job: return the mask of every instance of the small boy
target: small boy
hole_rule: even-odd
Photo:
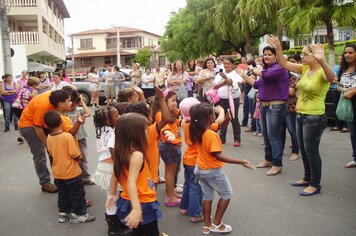
[[[77,160],[81,158],[81,153],[78,146],[71,133],[63,132],[61,127],[62,121],[60,114],[56,111],[48,111],[44,116],[44,122],[47,128],[51,130],[50,134],[47,138],[47,149],[50,155],[53,157],[52,170],[54,181],[58,189],[58,200],[59,216],[58,221],[61,223],[65,223],[69,218],[71,223],[83,223],[95,221],[95,217],[90,215],[86,211],[86,202],[84,190],[84,185],[81,179],[81,169]]]

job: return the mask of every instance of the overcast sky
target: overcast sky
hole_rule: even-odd
[[[166,23],[168,22],[171,12],[176,11],[180,8],[185,7],[187,1],[183,0],[64,0],[65,3],[71,17],[65,20],[65,34],[68,35],[74,33],[97,28],[100,29],[110,28],[110,25],[131,27],[140,29],[160,35],[163,35]],[[66,37],[66,41],[68,42],[68,37]]]

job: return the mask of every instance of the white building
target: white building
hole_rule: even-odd
[[[65,61],[64,18],[70,18],[69,14],[63,0],[5,0],[5,4],[8,8],[8,23],[10,30],[10,43],[15,52],[15,56],[20,56],[25,57],[25,61],[42,64],[47,65],[42,67],[51,70],[60,62]],[[32,67],[26,69],[27,65],[18,72],[18,68],[13,68],[13,73],[15,77],[24,69],[31,71]],[[13,65],[16,65],[16,61],[13,61]],[[20,47],[17,45],[24,45]]]

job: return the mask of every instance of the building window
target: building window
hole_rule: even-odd
[[[93,45],[92,38],[88,38],[84,39],[80,39],[80,48],[93,48]]]
[[[125,48],[138,48],[139,46],[139,42],[138,38],[133,37],[131,38],[121,38],[120,41],[122,47]]]
[[[352,39],[356,37],[356,31],[351,28],[348,28],[344,29],[339,29],[339,41],[346,41]]]
[[[89,67],[93,65],[93,59],[91,58],[81,58],[81,67]]]
[[[299,37],[295,37],[294,40],[294,46],[300,46],[307,45],[312,43],[312,37],[310,36],[297,36]]]
[[[104,57],[104,64],[107,65],[116,65],[117,61],[117,57],[115,56],[113,57]]]
[[[166,66],[166,60],[165,56],[159,56],[159,66],[162,67]]]
[[[108,49],[113,48],[117,48],[117,39],[115,38],[110,38],[106,39],[107,50]]]
[[[325,35],[315,35],[315,43],[318,43],[322,44],[327,43],[327,36]]]

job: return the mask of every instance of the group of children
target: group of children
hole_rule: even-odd
[[[231,231],[233,227],[222,223],[222,218],[232,196],[232,190],[227,176],[222,169],[224,162],[242,165],[247,168],[256,169],[248,161],[227,157],[222,154],[222,145],[216,130],[227,126],[231,118],[221,107],[213,107],[206,103],[201,103],[195,98],[185,98],[177,108],[176,92],[172,90],[163,92],[156,86],[156,96],[145,100],[143,92],[136,88],[127,88],[119,93],[119,103],[109,106],[97,108],[93,118],[96,131],[98,159],[98,165],[91,177],[92,181],[107,192],[107,199],[105,207],[105,217],[108,222],[108,235],[142,235],[159,236],[158,219],[162,218],[156,194],[156,188],[159,178],[159,162],[161,157],[165,165],[165,179],[166,191],[165,206],[170,207],[179,207],[181,215],[189,215],[191,222],[204,221],[201,233],[207,234],[211,232],[226,233]],[[57,100],[56,111],[48,111],[44,117],[45,124],[51,131],[47,139],[47,148],[53,159],[52,169],[58,193],[59,222],[65,222],[69,219],[72,223],[89,222],[96,219],[87,213],[82,170],[86,170],[86,165],[80,165],[82,156],[86,157],[86,149],[80,150],[78,144],[84,146],[85,135],[79,138],[77,132],[89,114],[83,113],[72,116],[76,121],[74,125],[64,112],[76,111],[79,101],[73,102],[73,97],[67,93],[55,91],[51,94],[62,93]],[[183,194],[175,192],[181,159],[181,150],[183,138],[187,146],[183,155],[184,177]],[[220,196],[213,221],[210,216],[215,191]],[[87,171],[84,178],[88,178]],[[184,135],[180,134],[182,128]]]

